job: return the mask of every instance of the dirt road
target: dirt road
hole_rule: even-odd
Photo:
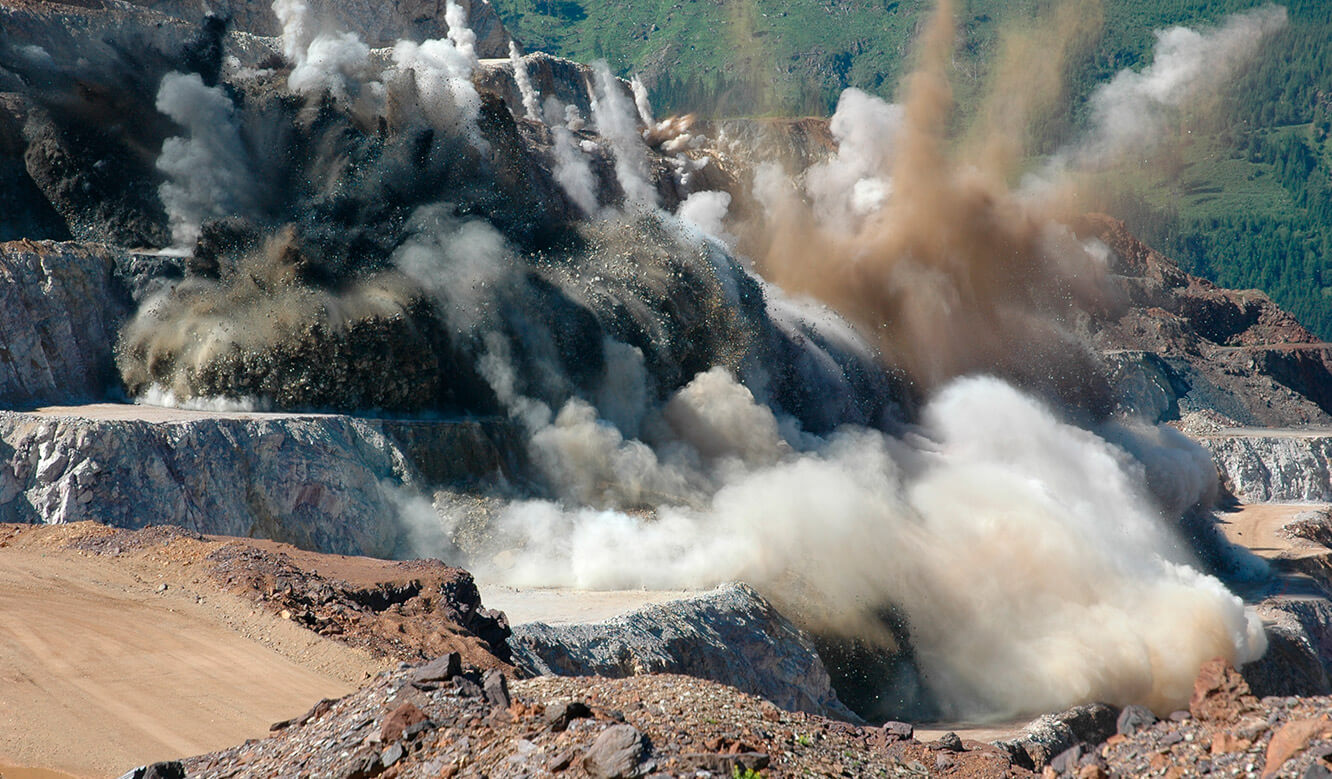
[[[345,695],[384,665],[365,653],[322,638],[190,576],[191,562],[136,555],[101,556],[60,547],[59,536],[44,532],[39,540],[17,535],[6,541],[6,530],[0,526],[0,735],[0,765],[56,769],[82,776],[115,776],[135,765],[217,749],[266,734],[270,723],[305,712],[319,698]]]

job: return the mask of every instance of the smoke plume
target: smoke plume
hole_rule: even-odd
[[[1252,57],[1263,40],[1287,25],[1287,13],[1284,7],[1268,5],[1230,16],[1218,29],[1200,32],[1183,26],[1158,31],[1153,63],[1141,71],[1123,70],[1091,96],[1091,132],[1066,154],[1080,167],[1096,167],[1116,162],[1132,151],[1138,153],[1157,144],[1171,117],[1190,101],[1216,91],[1237,67]]]
[[[926,408],[919,427],[902,439],[865,429],[843,429],[802,452],[782,437],[773,413],[723,371],[698,376],[666,405],[667,434],[656,450],[674,453],[674,463],[663,463],[651,448],[623,438],[584,404],[570,406],[532,439],[547,476],[564,485],[566,502],[515,502],[495,522],[498,555],[468,560],[481,577],[520,586],[666,589],[703,586],[734,578],[753,582],[812,627],[892,642],[876,618],[891,603],[907,615],[910,639],[925,680],[949,716],[999,717],[1052,709],[1077,701],[1139,702],[1167,711],[1187,700],[1197,666],[1214,655],[1242,663],[1260,656],[1266,645],[1259,623],[1221,583],[1191,567],[1189,551],[1162,525],[1158,504],[1142,487],[1142,467],[1123,450],[1088,432],[1061,422],[1048,410],[1001,381],[980,377],[951,383]],[[657,508],[651,519],[605,506],[634,506],[655,493]],[[1211,468],[1208,462],[1194,462],[1198,481]]]
[[[532,84],[526,65],[515,43],[511,41],[509,45],[510,59],[514,80],[520,94],[526,117],[537,121],[541,121],[541,112],[538,96]]]
[[[1062,83],[1050,75],[1021,79],[1023,61],[1072,58],[1094,21],[1090,1],[1060,7],[1049,39],[1033,34],[1010,45],[974,128],[956,133],[950,71],[956,36],[951,1],[942,0],[919,40],[918,63],[895,104],[848,89],[830,123],[837,154],[803,172],[761,166],[749,192],[702,191],[687,119],[655,126],[641,85],[627,87],[598,62],[586,87],[595,136],[574,107],[547,94],[541,125],[514,121],[495,97],[477,92],[475,40],[457,3],[447,2],[448,38],[396,44],[386,67],[352,34],[322,29],[301,0],[275,0],[291,69],[286,90],[313,98],[265,143],[246,143],[226,94],[183,76],[164,81],[158,104],[190,133],[163,149],[164,198],[195,248],[190,276],[149,300],[123,332],[118,361],[130,392],[185,404],[220,395],[288,406],[507,413],[524,436],[531,472],[490,499],[483,523],[446,496],[434,508],[406,487],[384,486],[402,512],[404,550],[464,563],[490,582],[587,588],[699,587],[738,577],[754,583],[809,628],[868,641],[889,656],[904,638],[939,709],[956,717],[1003,717],[1096,700],[1173,710],[1184,702],[1199,664],[1217,655],[1244,663],[1265,649],[1259,624],[1178,538],[1179,516],[1209,502],[1217,487],[1210,460],[1184,437],[1112,417],[1108,382],[1080,327],[1089,313],[1118,304],[1105,286],[1106,254],[1064,226],[1079,184],[1064,179],[1126,149],[1119,114],[1175,105],[1216,82],[1196,62],[1234,63],[1279,21],[1277,11],[1253,12],[1210,33],[1165,32],[1152,67],[1114,80],[1093,98],[1093,128],[1038,185],[1015,188],[1025,127],[1053,106]],[[269,225],[252,212],[250,148],[262,150],[283,202]],[[515,48],[510,56],[526,116],[536,118],[537,97]],[[884,614],[901,615],[902,632],[885,625]]]
[[[283,53],[294,64],[287,81],[292,92],[303,95],[316,96],[327,93],[345,105],[356,106],[363,111],[380,112],[383,95],[382,85],[371,80],[370,49],[356,34],[347,32],[321,30],[318,20],[304,0],[273,0],[272,8],[282,26]]]
[[[197,239],[203,220],[233,215],[251,215],[255,209],[256,193],[250,159],[240,137],[234,118],[234,107],[229,97],[219,87],[207,87],[197,74],[170,73],[163,78],[157,95],[156,108],[187,130],[188,136],[169,138],[164,143],[156,166],[169,179],[160,186],[159,193],[169,217],[173,241],[177,247],[192,248]]]
[[[615,160],[616,178],[624,194],[626,208],[650,208],[658,205],[658,194],[651,182],[646,159],[646,149],[638,125],[639,118],[632,104],[622,91],[619,80],[614,77],[605,61],[599,61],[593,65],[596,98],[593,104],[593,117],[598,131],[610,144]]]

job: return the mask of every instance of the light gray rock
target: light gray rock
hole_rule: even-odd
[[[588,750],[584,763],[585,768],[591,776],[601,779],[617,779],[633,775],[645,750],[643,735],[635,728],[627,724],[619,724],[611,727],[601,733]]]
[[[1262,658],[1244,665],[1240,670],[1256,696],[1325,695],[1332,691],[1332,602],[1320,597],[1300,596],[1272,596],[1258,604],[1255,611],[1263,620],[1269,643],[1268,649]]]
[[[1281,502],[1319,503],[1332,502],[1332,431],[1263,430],[1216,434],[1198,437],[1199,442],[1211,452],[1222,480],[1240,501],[1246,503]]]
[[[166,421],[0,412],[0,522],[55,523],[91,520],[127,529],[167,523],[206,533],[272,538],[319,551],[392,557],[401,548],[408,530],[401,521],[408,489],[424,485],[409,457],[380,421],[337,416],[179,414]],[[446,443],[464,463],[488,463],[475,452],[496,449],[483,422],[431,422],[440,432],[438,457],[447,457]]]
[[[120,252],[105,246],[72,243],[18,241],[0,244],[0,404],[10,405],[53,400],[89,399],[103,396],[116,381],[111,351],[119,325],[127,313],[128,298],[113,276]]]
[[[1106,704],[1094,703],[1078,706],[1056,714],[1043,715],[1029,723],[1018,737],[1011,740],[995,742],[995,746],[1007,751],[1017,764],[1032,770],[1039,771],[1057,756],[1079,743],[1099,744],[1116,733],[1119,710]]]
[[[677,673],[716,681],[765,698],[785,709],[810,712],[850,720],[858,718],[837,699],[826,670],[810,638],[780,614],[750,586],[742,583],[730,583],[690,598],[654,605],[598,623],[553,626],[538,622],[516,626],[509,641],[516,665],[531,673],[542,675],[624,677],[648,673]]]

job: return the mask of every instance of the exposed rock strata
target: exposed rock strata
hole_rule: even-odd
[[[1153,421],[1169,421],[1191,413],[1220,413],[1232,425],[1286,427],[1332,424],[1332,345],[1322,343],[1262,292],[1227,290],[1183,271],[1173,262],[1131,235],[1121,221],[1104,216],[1088,216],[1076,228],[1082,237],[1099,241],[1108,251],[1110,277],[1116,296],[1107,300],[1105,310],[1090,319],[1090,332],[1098,348],[1106,353],[1119,378],[1122,405]]]
[[[392,434],[402,423],[334,416],[264,416],[191,414],[168,422],[0,412],[0,520],[14,522],[56,523],[91,520],[128,529],[166,522],[200,532],[270,538],[321,551],[393,557],[407,541],[397,520],[405,486],[424,486],[422,476]],[[412,425],[413,449],[423,449],[424,427],[433,424],[439,433],[430,462],[434,476],[476,480],[499,473],[512,458],[505,451],[505,425],[476,422],[420,422]]]
[[[1289,502],[1294,503],[1332,503],[1332,431],[1266,430],[1235,430],[1200,436],[1196,439],[1210,451],[1224,483],[1235,497],[1245,503]]]
[[[651,673],[679,673],[720,682],[768,699],[784,709],[809,712],[850,720],[857,719],[836,697],[827,672],[810,638],[788,621],[747,584],[732,583],[689,598],[643,608],[600,623],[550,626],[539,622],[516,626],[510,642],[516,666],[538,675],[623,677]]]
[[[42,400],[85,400],[103,397],[117,383],[110,348],[120,324],[128,314],[128,299],[114,274],[119,251],[104,246],[64,243],[20,241],[0,244],[0,404],[12,405]]]

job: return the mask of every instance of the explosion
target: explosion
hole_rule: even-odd
[[[590,588],[695,588],[737,578],[752,582],[810,628],[911,657],[936,714],[999,718],[1095,700],[1172,710],[1186,700],[1197,668],[1214,655],[1245,663],[1266,649],[1260,623],[1200,562],[1177,528],[1180,515],[1207,505],[1217,485],[1208,455],[1175,431],[1117,417],[1107,373],[1085,337],[1085,319],[1120,304],[1106,283],[1106,249],[1073,229],[1097,170],[1159,135],[1152,128],[1211,89],[1285,19],[1275,7],[1236,15],[1214,31],[1165,30],[1151,67],[1121,74],[1092,95],[1089,127],[1038,168],[1024,168],[1028,127],[1060,100],[1062,65],[1095,30],[1094,3],[1061,3],[1039,30],[1010,38],[972,127],[957,131],[948,69],[956,35],[951,0],[939,0],[897,105],[848,89],[830,122],[837,153],[799,172],[765,164],[726,191],[708,187],[716,168],[684,121],[656,123],[641,83],[624,85],[603,62],[581,75],[581,93],[542,94],[533,59],[512,48],[507,62],[518,101],[509,106],[474,85],[479,65],[463,11],[449,0],[447,38],[372,50],[350,33],[322,29],[304,2],[275,0],[286,65],[263,74],[232,72],[229,91],[180,72],[163,77],[155,103],[184,133],[165,142],[158,165],[174,243],[190,255],[192,274],[148,300],[122,336],[120,368],[131,394],[194,403],[217,396],[263,405],[511,415],[526,435],[532,483],[497,488],[484,534],[450,501],[401,500],[416,554],[446,557],[497,583]],[[873,715],[904,713],[883,679],[883,698]]]

